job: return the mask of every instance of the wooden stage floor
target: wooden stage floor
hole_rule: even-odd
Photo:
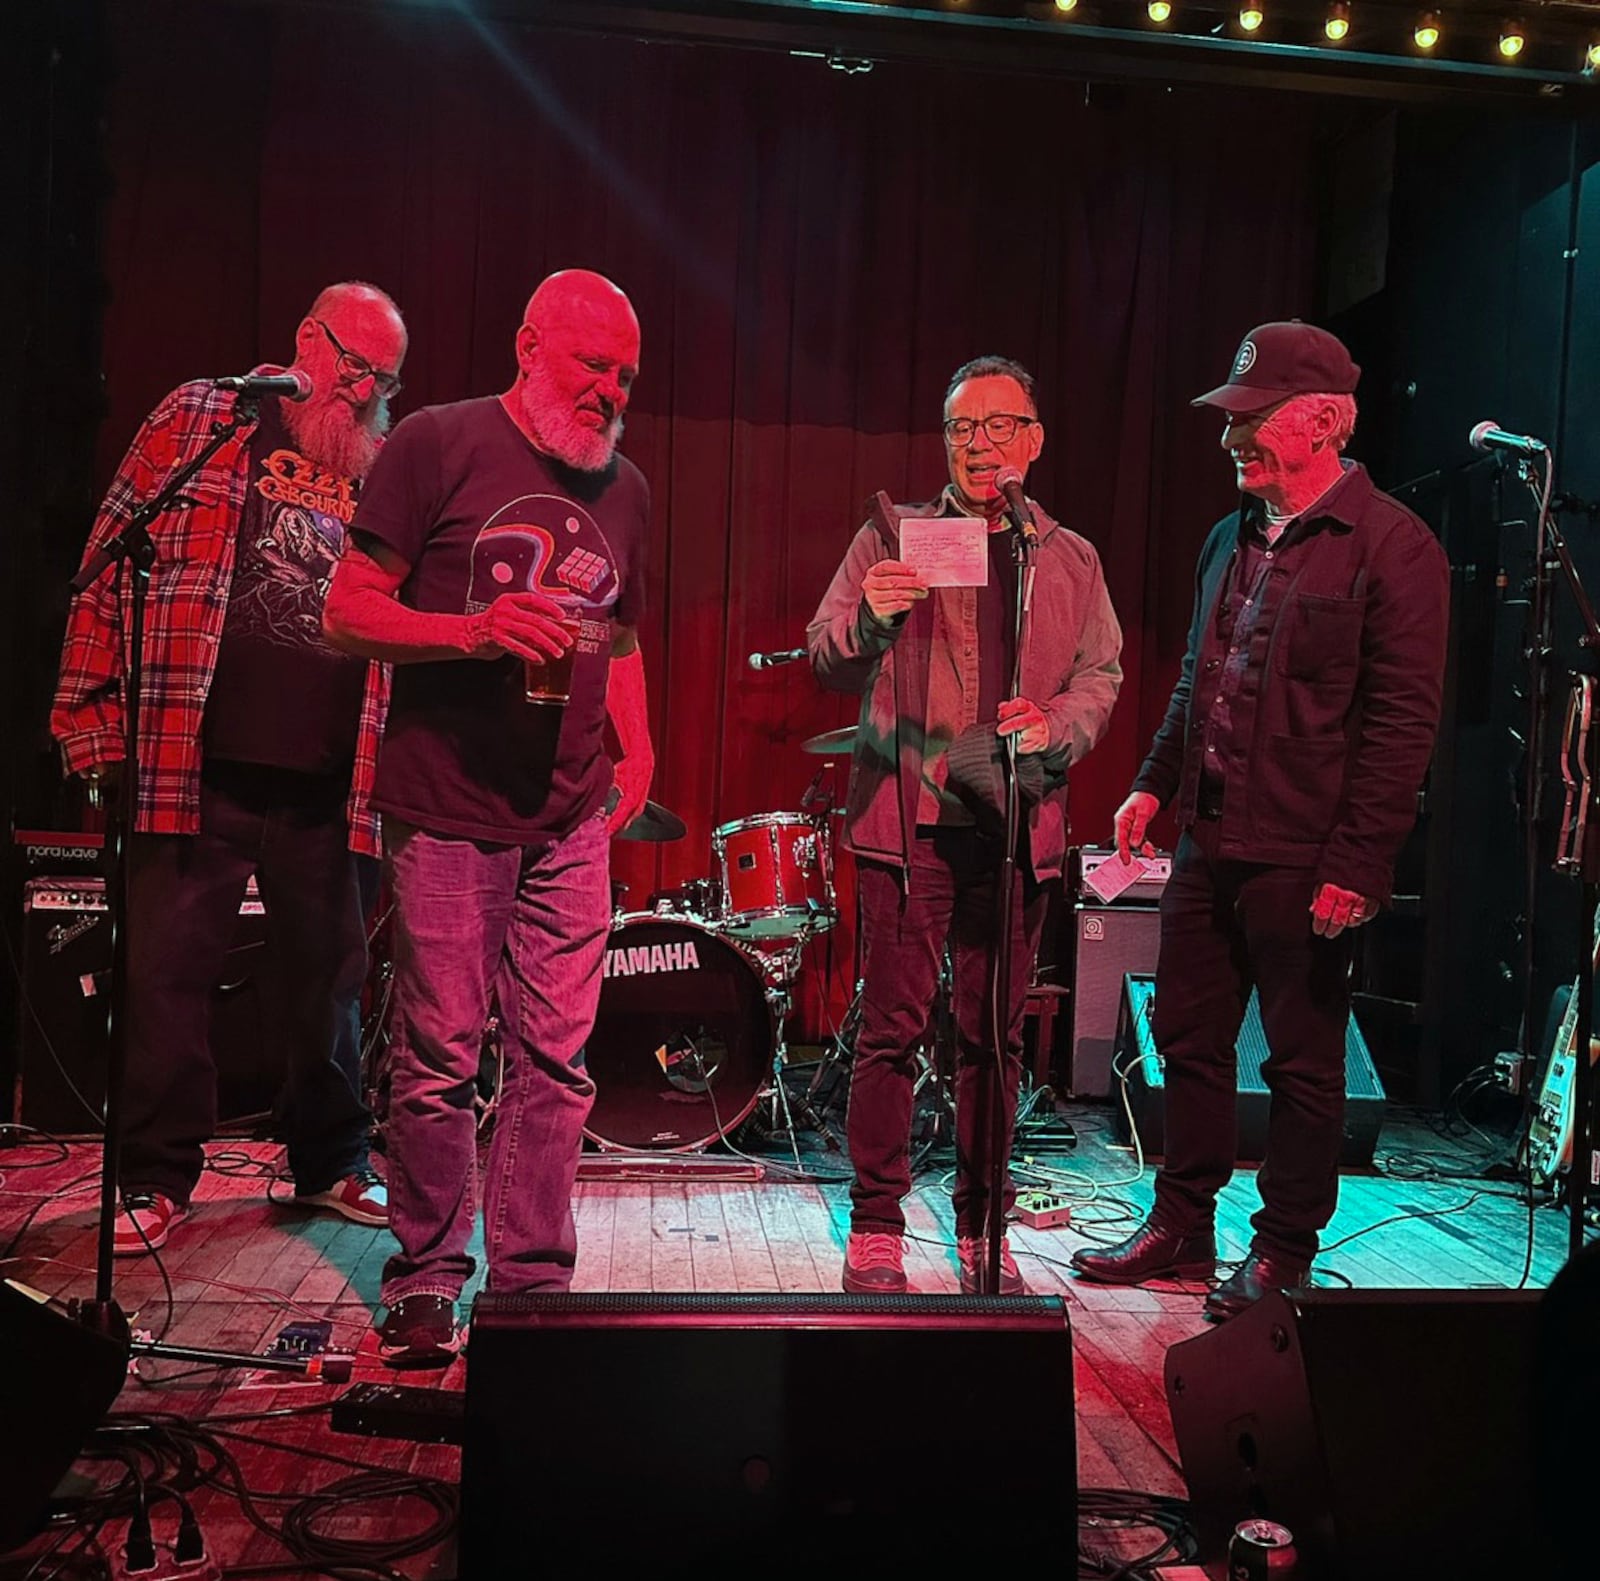
[[[397,1380],[372,1353],[371,1327],[388,1234],[267,1201],[282,1150],[267,1141],[213,1143],[191,1218],[175,1232],[163,1258],[171,1299],[152,1258],[119,1262],[116,1295],[137,1326],[173,1342],[259,1354],[288,1322],[316,1317],[332,1322],[335,1345],[358,1350],[354,1378]],[[1162,1383],[1166,1347],[1202,1331],[1200,1284],[1125,1290],[1082,1284],[1066,1274],[1067,1256],[1087,1239],[1115,1240],[1149,1203],[1150,1169],[1137,1176],[1131,1154],[1111,1145],[1107,1110],[1068,1105],[1078,1145],[1050,1141],[1050,1124],[1018,1143],[1021,1184],[1049,1184],[1075,1199],[1073,1225],[1044,1231],[1014,1227],[1011,1241],[1033,1290],[1065,1298],[1074,1335],[1079,1486],[1184,1494]],[[819,1179],[715,1180],[701,1177],[596,1179],[586,1168],[577,1199],[580,1251],[576,1288],[591,1291],[793,1292],[837,1290],[848,1205],[841,1154],[813,1145],[802,1161]],[[1373,1287],[1500,1288],[1520,1283],[1528,1254],[1529,1214],[1509,1184],[1453,1177],[1472,1151],[1414,1118],[1392,1115],[1379,1144],[1379,1172],[1346,1175],[1316,1282]],[[116,1409],[204,1417],[227,1433],[251,1488],[311,1490],[350,1474],[338,1458],[454,1481],[458,1451],[334,1433],[323,1410],[242,1423],[266,1410],[329,1405],[343,1385],[249,1386],[240,1374],[144,1360]],[[16,1240],[2,1273],[55,1296],[89,1295],[93,1287],[98,1150],[81,1142],[61,1151],[44,1145],[0,1145],[0,1251]],[[918,1292],[958,1290],[946,1175],[938,1163],[921,1174],[909,1206],[908,1274]],[[266,1573],[288,1557],[274,1538],[248,1522],[231,1496],[207,1490],[195,1502],[211,1551],[240,1573]],[[1223,1197],[1219,1225],[1223,1257],[1243,1256],[1255,1197],[1253,1175],[1243,1169]],[[1565,1259],[1566,1217],[1544,1206],[1536,1210],[1529,1285],[1545,1286]],[[421,1514],[410,1504],[332,1515],[328,1529],[357,1536],[415,1526]],[[396,1564],[409,1577],[453,1577],[454,1550],[449,1541]],[[42,1581],[54,1572],[35,1544],[24,1562],[0,1560],[0,1576]],[[464,1362],[443,1373],[403,1379],[461,1387]],[[794,1158],[772,1149],[761,1156],[774,1167]]]

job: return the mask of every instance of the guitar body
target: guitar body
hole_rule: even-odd
[[[1530,1121],[1525,1147],[1529,1171],[1535,1184],[1551,1189],[1570,1168],[1572,1157],[1575,1085],[1579,1066],[1577,1047],[1577,993],[1575,984],[1548,1062]],[[1590,1038],[1590,1065],[1600,1053],[1600,1039]]]

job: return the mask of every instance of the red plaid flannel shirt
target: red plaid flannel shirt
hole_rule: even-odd
[[[150,527],[157,555],[147,595],[137,828],[144,832],[194,834],[199,827],[202,714],[213,675],[228,603],[238,532],[248,487],[250,426],[245,426],[190,479],[183,492],[190,505],[166,511]],[[126,632],[131,629],[130,577],[113,567],[72,600],[50,724],[69,774],[124,758],[122,680]],[[213,423],[230,416],[236,398],[199,381],[173,390],[145,421],[118,469],[91,531],[83,563],[99,551],[171,475],[195,456],[211,436]],[[381,848],[378,821],[370,803],[378,746],[389,701],[389,667],[371,664],[363,699],[348,807],[352,849],[376,856]]]

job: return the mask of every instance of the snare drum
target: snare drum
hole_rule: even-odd
[[[831,926],[837,916],[825,826],[798,813],[766,813],[724,824],[714,831],[713,848],[721,873],[721,927],[754,939],[791,937],[807,929],[821,931]]]
[[[771,1076],[777,1038],[776,1011],[760,964],[754,954],[693,919],[637,913],[618,918],[607,941],[597,1019],[586,1049],[587,1069],[596,1086],[596,1096],[585,1134],[605,1150],[695,1151],[731,1134],[754,1109]]]

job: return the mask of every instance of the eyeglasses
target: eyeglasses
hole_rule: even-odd
[[[370,376],[378,394],[387,399],[393,398],[402,388],[402,382],[397,375],[376,369],[365,359],[343,346],[327,325],[319,320],[313,320],[337,353],[336,369],[342,380],[354,386]]]
[[[977,428],[981,426],[989,441],[996,445],[1008,444],[1016,435],[1019,427],[1036,425],[1038,420],[1032,417],[1012,414],[994,414],[977,421],[965,418],[947,419],[942,426],[946,441],[953,447],[960,448],[969,445],[974,438]]]

